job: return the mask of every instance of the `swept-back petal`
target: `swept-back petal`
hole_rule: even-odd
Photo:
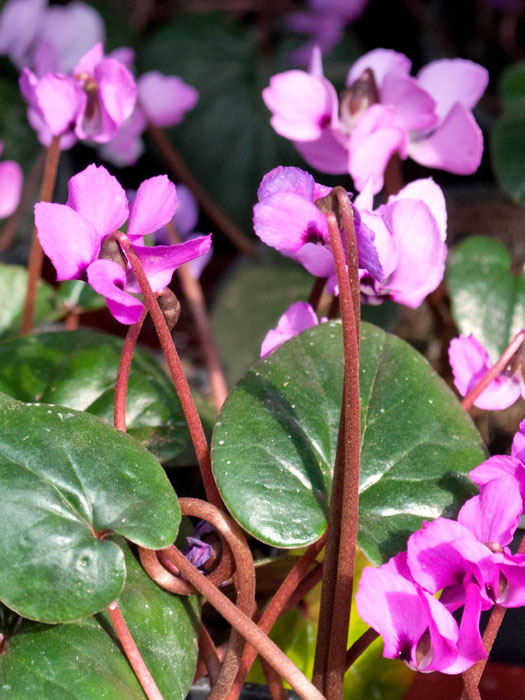
[[[373,71],[376,84],[380,88],[384,78],[387,74],[391,72],[402,75],[409,75],[411,67],[411,62],[405,55],[390,49],[386,49],[378,48],[360,57],[352,66],[348,74],[346,83],[347,87],[351,86],[362,74],[367,68]]]
[[[199,94],[196,88],[184,82],[179,76],[166,76],[158,71],[152,71],[142,75],[137,82],[138,96],[142,108],[150,121],[160,127],[171,126],[179,123],[183,118],[186,112],[194,108],[198,100]]]
[[[460,103],[469,110],[474,107],[484,92],[488,83],[488,71],[480,65],[468,60],[456,58],[457,59],[443,59],[431,62],[420,70],[417,76],[417,83],[433,97],[436,103],[436,111],[440,120],[444,119],[456,103]]]
[[[348,152],[346,146],[341,142],[345,140],[335,128],[324,128],[318,139],[311,141],[302,141],[294,140],[294,145],[305,160],[309,165],[324,173],[333,174],[344,174],[348,172]]]
[[[20,199],[23,181],[23,175],[22,170],[19,164],[13,161],[5,161],[0,164],[0,219],[9,216],[16,210]]]
[[[45,75],[39,81],[28,69],[24,69],[20,77],[20,84],[21,90],[32,108],[37,110],[53,135],[60,135],[72,128],[80,113],[85,109],[86,101],[86,95],[76,80],[65,75],[49,73]]]
[[[126,274],[120,265],[110,260],[95,260],[87,270],[88,282],[97,292],[105,297],[109,310],[119,323],[129,325],[137,323],[144,307],[141,302],[123,290],[126,280]]]
[[[211,245],[211,234],[188,240],[182,244],[167,246],[153,246],[149,247],[133,245],[133,250],[138,255],[153,291],[158,292],[168,285],[171,280],[174,270],[184,264],[206,253]],[[126,286],[126,291],[141,292],[138,283],[132,275],[128,275]]]
[[[290,166],[278,166],[266,174],[261,182],[258,191],[258,200],[262,201],[272,195],[279,193],[290,192],[302,196],[306,201],[314,202],[315,181],[313,177],[307,172],[298,168]]]
[[[446,241],[447,225],[447,215],[445,197],[440,187],[436,184],[432,178],[414,180],[400,190],[398,194],[389,197],[388,203],[402,199],[409,199],[422,200],[428,206],[438,225],[442,240]]]
[[[479,628],[480,615],[483,601],[480,592],[479,588],[474,582],[468,582],[465,587],[465,606],[463,612],[459,629],[459,636],[457,645],[458,651],[458,655],[454,663],[446,669],[441,669],[443,673],[452,674],[457,674],[462,673],[479,660],[487,658],[487,653],[484,647]]]
[[[296,302],[289,307],[280,317],[276,328],[269,331],[262,342],[260,354],[261,359],[265,357],[278,347],[291,338],[308,328],[318,325],[319,322],[316,314],[311,305],[305,302]]]
[[[475,536],[478,541],[484,543],[497,543],[504,546],[510,543],[517,528],[522,510],[522,500],[516,480],[511,475],[503,475],[486,484],[482,489],[480,495],[472,497],[463,505],[458,515],[458,522],[469,529]]]
[[[101,239],[92,222],[66,205],[40,202],[35,205],[35,223],[39,240],[45,253],[51,260],[57,272],[57,280],[80,279],[88,265],[95,260],[99,252]]]
[[[416,80],[410,76],[391,72],[386,75],[381,85],[380,96],[382,104],[395,106],[396,112],[396,124],[407,131],[431,129],[437,125],[438,119],[435,110],[435,103],[432,97],[423,88],[419,86]]]
[[[88,134],[96,142],[103,143],[109,141],[116,135],[120,127],[133,112],[137,97],[137,90],[133,76],[125,66],[115,59],[107,58],[98,63],[95,69],[94,75],[98,88],[98,99],[100,107],[101,127],[100,132]]]
[[[306,242],[328,241],[329,236],[326,218],[314,204],[307,201],[301,196],[291,192],[275,193],[254,206],[254,227],[256,235],[266,244],[279,250],[297,252]]]
[[[442,169],[457,174],[470,174],[476,171],[480,164],[483,151],[483,139],[481,131],[470,111],[460,103],[456,103],[452,108],[443,122],[433,134],[426,138],[411,141],[408,146],[408,155],[417,162],[427,167]]]
[[[115,177],[111,175],[104,167],[91,164],[85,169],[71,178],[68,184],[68,196],[67,205],[92,222],[100,238],[102,238],[118,229],[126,221],[128,214],[128,202],[124,191]]]
[[[130,207],[129,225],[127,235],[132,239],[139,236],[143,236],[156,231],[169,222],[173,218],[177,205],[177,194],[175,186],[166,175],[160,175],[146,180],[142,182]]]

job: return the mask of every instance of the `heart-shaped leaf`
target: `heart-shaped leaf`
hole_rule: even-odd
[[[16,265],[0,265],[0,296],[3,300],[0,310],[0,337],[7,337],[18,333],[27,290],[27,271],[24,267]],[[55,320],[63,314],[55,300],[53,288],[45,282],[39,281],[34,317],[36,325]]]
[[[25,617],[46,622],[69,621],[92,614],[102,609],[118,596],[124,582],[126,571],[122,549],[104,537],[104,533],[115,532],[147,548],[163,548],[175,540],[180,520],[178,501],[163,469],[153,456],[133,439],[94,416],[62,407],[43,404],[25,404],[0,394],[0,533],[0,598],[6,605]]]
[[[472,333],[487,350],[494,363],[514,337],[525,325],[525,275],[514,275],[510,273],[511,257],[503,244],[489,237],[475,236],[464,241],[449,255],[447,281],[452,303],[452,314],[460,332],[467,335]]]
[[[317,540],[325,529],[340,411],[343,367],[341,325],[331,321],[302,332],[249,371],[229,395],[214,430],[212,454],[213,470],[221,493],[229,510],[245,529],[259,539],[279,547],[299,547]],[[432,519],[444,513],[452,515],[473,490],[465,475],[484,459],[480,436],[450,390],[421,355],[403,341],[371,325],[363,324],[360,350],[361,440],[360,521],[359,544],[368,558],[378,564],[405,547],[407,536],[420,527],[423,519]]]
[[[105,612],[77,623],[50,626],[22,620],[12,613],[18,622],[6,630],[3,652],[0,656],[0,686],[4,700],[25,700],[30,697],[58,700],[65,698],[79,700],[143,700],[145,696],[127,661],[115,640],[110,621]],[[186,696],[194,675],[197,654],[198,610],[195,598],[174,596],[161,589],[146,574],[124,540],[116,538],[117,543],[124,550],[127,572],[126,583],[119,597],[119,607],[143,658],[164,697],[181,700]],[[63,694],[67,682],[67,692]]]
[[[0,343],[0,390],[19,400],[49,402],[89,412],[113,423],[113,409],[114,389],[123,342],[113,336],[81,331],[58,331],[19,338]],[[178,397],[171,383],[164,372],[153,358],[138,348],[135,351],[129,379],[126,416],[128,432],[163,461],[173,458],[181,452],[189,442],[189,434]]]

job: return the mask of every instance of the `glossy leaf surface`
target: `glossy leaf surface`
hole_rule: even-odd
[[[467,335],[472,333],[487,350],[494,363],[514,337],[525,325],[525,275],[514,275],[510,273],[511,257],[504,245],[494,239],[488,237],[476,236],[468,239],[460,244],[449,256],[447,280],[452,303],[452,314],[460,332]]]
[[[298,547],[317,540],[325,529],[339,419],[343,368],[341,325],[334,321],[304,331],[249,371],[228,396],[214,431],[212,451],[213,468],[221,494],[234,517],[255,537],[279,547]],[[479,435],[450,390],[417,352],[399,339],[365,323],[362,327],[360,383],[361,407],[361,482],[359,544],[370,561],[380,563],[405,547],[407,537],[421,526],[422,520],[454,514],[473,489],[465,475],[484,458]]]
[[[19,400],[54,403],[94,414],[112,423],[114,390],[123,341],[113,336],[82,331],[58,331],[14,339],[0,344],[0,390]],[[151,356],[137,348],[135,352],[129,380],[126,415],[128,432],[162,460],[168,460],[180,453],[189,442],[189,435],[178,398],[168,377]]]
[[[90,615],[102,609],[117,597],[124,583],[126,571],[122,549],[115,543],[103,538],[103,533],[115,532],[138,544],[150,548],[163,548],[174,541],[180,521],[180,510],[176,496],[161,466],[153,456],[133,439],[91,415],[62,407],[43,404],[25,404],[0,394],[0,532],[0,600],[24,617],[46,622],[66,622]]]
[[[24,267],[16,265],[0,265],[0,297],[3,301],[0,310],[0,338],[7,337],[18,334],[24,304],[27,291],[27,271]],[[46,322],[50,322],[60,317],[62,313],[54,297],[54,291],[52,287],[41,280],[39,283],[34,317],[36,325]]]

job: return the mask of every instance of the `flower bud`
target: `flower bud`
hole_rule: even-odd
[[[348,89],[343,92],[340,102],[340,109],[341,119],[346,128],[351,131],[355,125],[358,119],[371,105],[379,102],[379,96],[374,76],[372,70],[367,68],[361,75]]]
[[[124,272],[128,270],[127,260],[120,247],[120,246],[112,234],[104,238],[102,242],[98,259],[109,260],[116,263],[123,268]]]
[[[166,287],[158,294],[157,299],[160,308],[163,314],[169,329],[171,331],[176,324],[179,318],[181,309],[180,304],[175,294],[170,289]]]

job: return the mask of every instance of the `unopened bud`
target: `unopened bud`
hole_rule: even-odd
[[[340,186],[337,186],[330,191],[326,196],[315,200],[314,204],[325,216],[330,212],[335,213],[339,227],[342,228],[343,225],[340,211],[339,198],[341,196],[348,198],[348,194],[344,188]]]
[[[347,128],[351,131],[361,114],[373,104],[379,102],[379,96],[373,72],[371,69],[366,69],[358,79],[346,90],[343,93],[340,100],[340,109],[341,119]]]
[[[160,308],[163,314],[169,329],[171,331],[176,324],[179,318],[181,309],[180,304],[175,294],[168,288],[165,288],[158,294],[157,299]]]
[[[116,239],[111,235],[104,237],[102,242],[98,259],[109,260],[116,263],[123,268],[124,271],[127,271],[127,260],[122,251]]]

